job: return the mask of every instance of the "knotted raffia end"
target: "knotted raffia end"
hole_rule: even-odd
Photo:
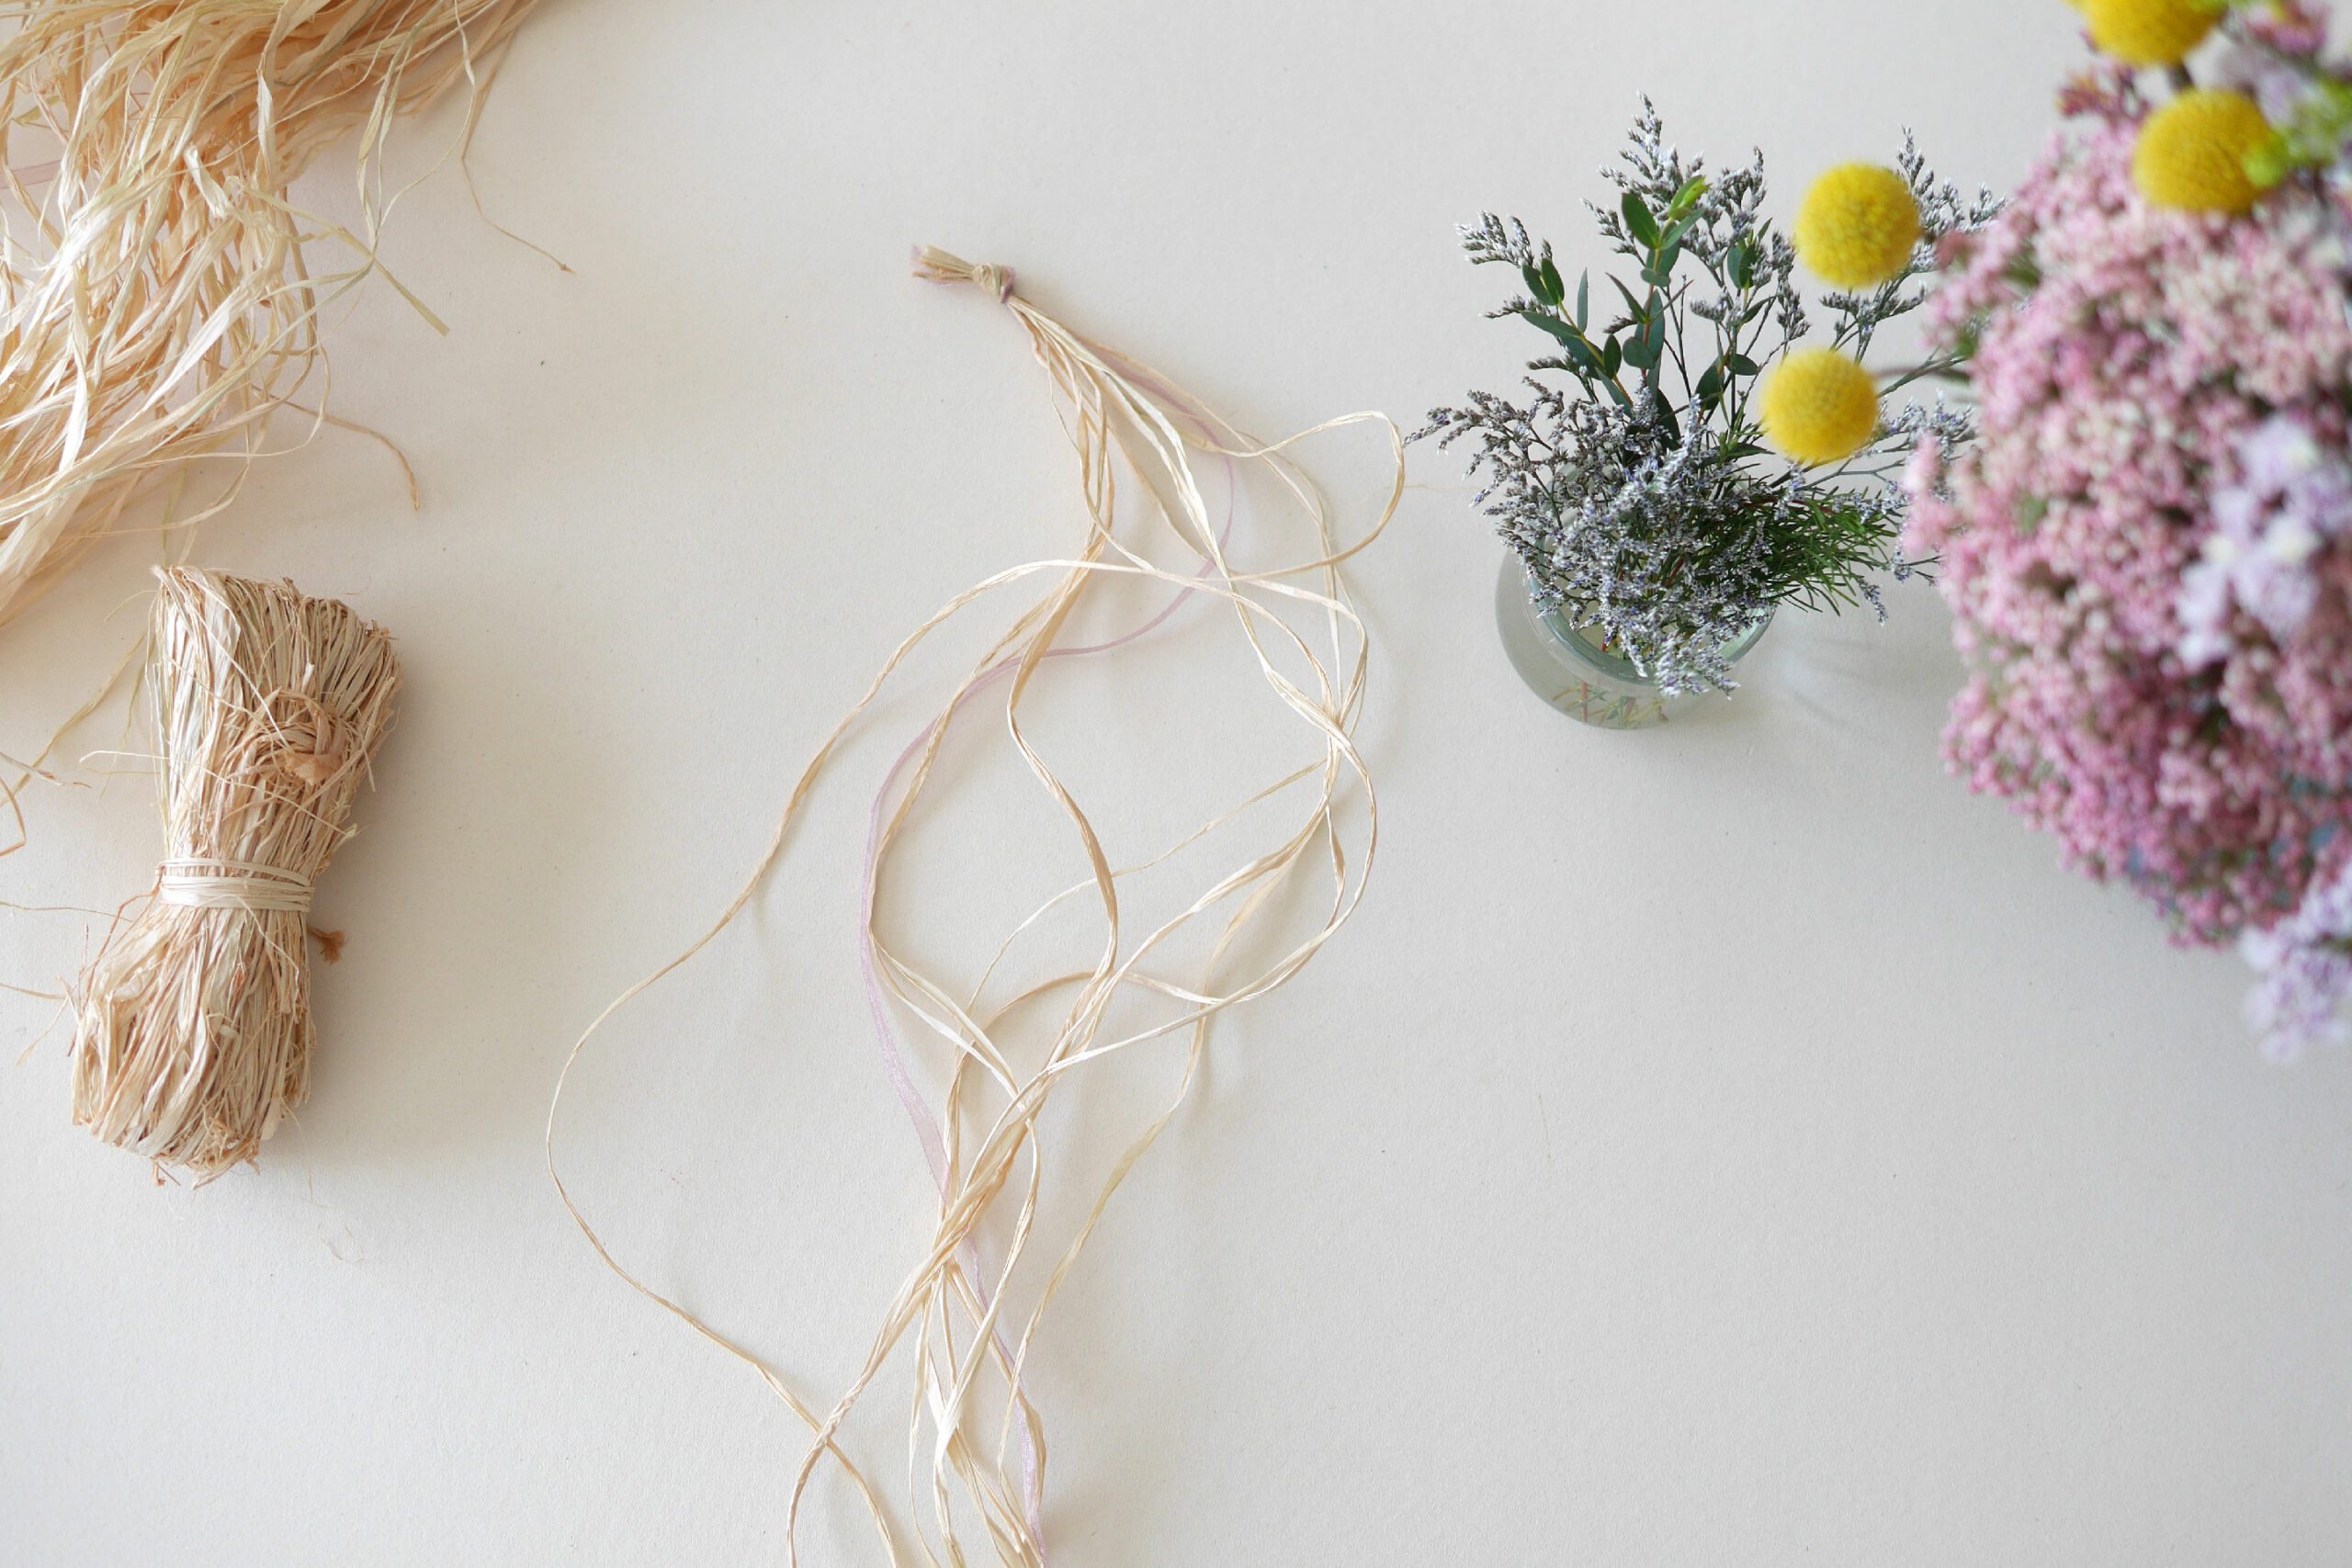
[[[72,991],[74,1119],[107,1142],[207,1179],[246,1160],[306,1095],[315,1035],[309,1003],[306,917],[316,880],[346,836],[352,802],[390,721],[399,678],[389,635],[336,601],[305,597],[292,588],[187,569],[161,572],[149,674],[158,719],[166,845],[153,893],[114,929]]]
[[[1012,268],[988,264],[974,264],[935,247],[919,245],[913,253],[913,275],[924,280],[946,284],[969,283],[1002,303],[1009,303],[1014,292],[1015,277]]]

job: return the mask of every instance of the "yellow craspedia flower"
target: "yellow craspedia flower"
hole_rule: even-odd
[[[2093,42],[2101,51],[2117,60],[2136,66],[2170,66],[2179,63],[2215,27],[2224,7],[2214,0],[2077,0],[2085,13]]]
[[[1872,288],[1896,276],[1910,261],[1922,233],[1920,211],[1909,186],[1895,170],[1866,164],[1849,164],[1831,169],[1817,179],[1804,197],[1791,232],[1798,255],[1811,270],[1836,288],[1851,290]]]
[[[2153,206],[2194,211],[2243,213],[2263,195],[2248,167],[2249,157],[2276,143],[2278,135],[2251,97],[2231,91],[2202,89],[2186,92],[2151,117],[2142,128],[2133,158],[2133,178],[2143,197]]]
[[[1783,455],[1805,466],[1831,465],[1851,457],[1869,443],[1880,423],[1877,387],[1869,373],[1851,356],[1835,349],[1815,348],[1791,354],[1769,377],[1760,391],[1759,420],[1766,439]]]

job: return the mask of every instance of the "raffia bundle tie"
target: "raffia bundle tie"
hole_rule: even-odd
[[[156,898],[164,904],[193,908],[266,910],[306,915],[312,902],[313,884],[306,874],[283,868],[232,863],[187,859],[164,862],[160,870]]]
[[[317,935],[332,958],[340,935],[306,932],[315,881],[345,838],[353,800],[391,719],[399,678],[389,635],[335,601],[305,597],[293,588],[185,569],[161,572],[149,668],[160,739],[166,852],[153,895],[115,926],[70,996],[74,1020],[74,1118],[107,1142],[207,1179],[246,1160],[306,1096],[314,1042],[306,934]]]
[[[751,877],[699,938],[598,1014],[571,1048],[548,1111],[547,1154],[559,1193],[599,1257],[626,1281],[751,1369],[813,1432],[782,1510],[787,1562],[799,1563],[804,1500],[821,1465],[837,1464],[871,1522],[884,1562],[1046,1568],[1045,1432],[1026,1373],[1045,1316],[1124,1179],[1170,1123],[1196,1077],[1213,1021],[1283,986],[1317,953],[1357,908],[1378,835],[1371,780],[1353,740],[1367,671],[1367,639],[1340,569],[1387,525],[1404,486],[1402,439],[1380,413],[1348,414],[1272,446],[1258,444],[1142,366],[1071,333],[1016,292],[1012,271],[923,250],[916,275],[992,296],[1026,333],[1079,459],[1079,500],[1063,555],[1006,569],[956,595],[905,638],[800,773]],[[1007,599],[982,653],[915,728],[872,802],[860,902],[859,964],[883,1069],[906,1110],[939,1190],[939,1208],[851,1383],[829,1406],[806,1401],[770,1362],[622,1265],[565,1187],[554,1145],[565,1082],[605,1021],[700,953],[743,911],[782,861],[806,803],[846,738],[919,647],[945,625]],[[1185,607],[1218,612],[1261,682],[1242,684],[1295,724],[1284,757],[1229,759],[1257,788],[1204,801],[1202,824],[1148,859],[1116,865],[1080,799],[1028,730],[1035,691],[1074,660],[1130,647]],[[1069,829],[1065,854],[1048,864],[1025,847],[1005,874],[1016,882],[1067,875],[1069,884],[1012,929],[989,961],[955,977],[919,968],[887,914],[924,902],[920,868],[898,865],[900,837],[916,816],[937,814],[926,787],[953,730],[967,747],[993,736],[1001,757],[1040,785]],[[1105,1168],[1073,1173],[1046,1156],[1044,1113],[1087,1115],[1078,1081],[1158,1042],[1170,1058],[1170,1099]],[[1356,538],[1341,538],[1330,503],[1285,454],[1297,441],[1360,423],[1386,435],[1386,500]],[[891,1367],[913,1382],[902,1523],[850,1451],[843,1423]],[[1163,592],[1158,611],[1133,605],[1102,640],[1080,644],[1068,632],[1084,604],[1117,605],[1122,584]],[[1161,890],[1209,841],[1248,836],[1239,863]],[[1080,1219],[1055,1237],[1041,1222],[1041,1194],[1077,1174]],[[1088,714],[1102,726],[1179,723],[1121,705]],[[1226,470],[1229,509],[1214,516],[1200,455]],[[1261,476],[1272,504],[1236,516],[1243,471]],[[1075,951],[1035,953],[1083,910],[1089,929]],[[1203,692],[1217,704],[1215,736],[1240,735],[1240,701]],[[1156,1561],[1148,1543],[1097,1544],[1104,1561]],[[1049,1272],[1023,1255],[1035,1243],[1059,1254]],[[1155,907],[1176,911],[1155,927],[1136,912]]]

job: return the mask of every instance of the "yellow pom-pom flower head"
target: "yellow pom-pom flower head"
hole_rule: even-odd
[[[1867,371],[1850,355],[1832,348],[1813,348],[1792,353],[1768,376],[1759,394],[1759,421],[1766,439],[1785,457],[1808,467],[1830,466],[1850,457],[1869,444],[1880,424],[1880,407],[1876,385]]]
[[[1829,170],[1815,181],[1801,205],[1791,232],[1800,260],[1834,288],[1849,290],[1874,288],[1899,276],[1911,261],[1923,231],[1917,200],[1906,181],[1895,170],[1867,164],[1849,164]]]
[[[2093,43],[2111,58],[2137,67],[2167,67],[2178,64],[2216,26],[2225,6],[2217,0],[2081,0]]]
[[[2250,167],[2278,144],[2278,136],[2252,98],[2233,91],[2200,89],[2185,92],[2148,118],[2141,130],[2132,163],[2133,179],[2143,197],[2153,206],[2188,211],[2242,213],[2253,207],[2264,192]]]

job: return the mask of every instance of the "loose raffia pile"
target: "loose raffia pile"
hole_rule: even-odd
[[[1140,367],[1069,333],[1014,292],[1011,273],[925,250],[919,276],[975,286],[1007,307],[1047,376],[1079,459],[1082,504],[1068,556],[1004,570],[952,599],[902,643],[802,773],[752,877],[702,938],[605,1009],[572,1049],[564,1081],[604,1021],[702,950],[743,910],[777,865],[813,788],[852,728],[932,633],[1027,584],[979,656],[918,725],[873,802],[862,899],[861,960],[885,1070],[907,1109],[941,1190],[940,1208],[850,1387],[820,1414],[763,1360],[620,1266],[565,1188],[553,1154],[560,1080],[548,1125],[549,1173],[600,1257],[630,1284],[752,1368],[816,1434],[785,1503],[787,1558],[798,1563],[804,1497],[828,1457],[841,1464],[877,1531],[885,1562],[1045,1563],[1044,1427],[1023,1382],[1040,1324],[1126,1173],[1169,1124],[1193,1080],[1212,1020],[1279,987],[1304,966],[1354,912],[1377,835],[1371,786],[1352,736],[1365,683],[1366,641],[1339,569],[1384,528],[1403,489],[1402,439],[1381,414],[1352,414],[1272,447],[1257,446]],[[1031,709],[1065,660],[1129,646],[1186,604],[1224,611],[1264,683],[1245,682],[1302,728],[1297,753],[1249,771],[1261,787],[1203,803],[1203,826],[1122,869],[1030,729]],[[1012,929],[991,960],[956,978],[922,972],[885,929],[888,908],[916,909],[943,891],[896,855],[910,821],[938,809],[925,790],[953,731],[972,746],[994,731],[998,760],[1035,781],[1066,820],[1073,884]],[[1153,1041],[1180,1042],[1173,1101],[1085,1186],[1050,1270],[1019,1266],[1053,1224],[1040,1193],[1074,1174],[1042,1147],[1049,1100],[1068,1112],[1091,1070]],[[1325,498],[1283,455],[1297,439],[1359,423],[1385,432],[1395,474],[1377,520],[1353,542],[1340,540]],[[842,1424],[875,1382],[895,1365],[914,1383],[906,1482],[912,1544],[849,1452]],[[1170,601],[1106,641],[1078,647],[1068,629],[1080,608],[1120,582],[1166,585]],[[1212,517],[1194,455],[1266,477],[1280,505],[1226,523]],[[1080,898],[1100,910],[1076,953],[1037,953],[1070,921],[1040,918]],[[1156,734],[1171,716],[1141,705],[1090,714],[1091,725]],[[1168,886],[1208,843],[1246,839],[1237,864]],[[1137,886],[1147,875],[1165,921],[1146,927]],[[1295,559],[1254,559],[1282,553],[1283,517],[1296,529]],[[1238,692],[1218,716],[1226,734],[1243,700]],[[1013,883],[1044,867],[1006,866]],[[908,1059],[926,1041],[939,1060]]]
[[[322,363],[316,325],[321,310],[375,271],[378,225],[394,198],[383,190],[379,160],[391,120],[465,81],[480,100],[499,50],[537,0],[169,0],[141,5],[25,0],[1,8],[0,149],[0,625],[114,525],[152,478],[185,479],[194,460],[215,457],[232,465],[219,485],[172,519],[186,525],[231,501],[274,412],[290,405]],[[325,149],[352,132],[363,218],[358,233],[296,209],[288,188]],[[351,259],[340,271],[311,273],[304,244],[319,238],[339,241]]]
[[[310,1011],[306,917],[315,880],[346,836],[352,801],[390,723],[399,678],[389,635],[336,601],[304,597],[295,590],[195,570],[162,571],[149,673],[158,721],[166,850],[153,893],[114,928],[74,991],[74,1118],[107,1142],[206,1178],[246,1160],[306,1094],[315,1034]]]

